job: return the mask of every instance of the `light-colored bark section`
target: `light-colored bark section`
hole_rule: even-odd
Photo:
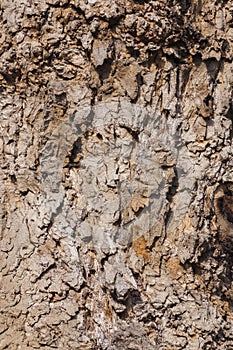
[[[0,349],[146,349],[231,349],[233,341],[232,301],[233,297],[232,274],[233,226],[232,200],[233,194],[232,128],[233,112],[232,96],[233,74],[232,62],[233,40],[233,22],[231,1],[163,1],[70,1],[11,1],[1,0],[0,5],[1,26],[0,51],[0,152],[0,230],[1,269],[0,292]]]

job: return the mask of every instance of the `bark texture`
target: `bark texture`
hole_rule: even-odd
[[[233,270],[233,162],[232,158],[233,84],[233,9],[231,1],[188,0],[148,1],[114,0],[110,2],[101,0],[0,0],[0,43],[0,194],[0,247],[1,253],[0,308],[0,349],[53,349],[108,350],[123,349],[164,350],[233,349]]]

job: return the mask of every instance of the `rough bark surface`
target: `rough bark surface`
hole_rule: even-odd
[[[233,181],[232,138],[233,104],[233,9],[231,0],[212,1],[206,0],[183,1],[79,0],[0,0],[0,44],[0,157],[1,211],[0,222],[1,277],[0,284],[0,349],[107,349],[165,349],[233,349],[233,270]]]

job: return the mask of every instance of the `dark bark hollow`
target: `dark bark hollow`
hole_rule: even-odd
[[[219,185],[216,191],[215,196],[215,209],[217,217],[217,221],[219,224],[219,239],[224,248],[228,251],[233,251],[233,182],[227,182]]]

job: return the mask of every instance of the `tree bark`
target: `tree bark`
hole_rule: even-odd
[[[0,205],[1,293],[0,349],[128,349],[191,349],[233,349],[233,285],[232,281],[233,221],[233,186],[232,133],[233,107],[232,93],[233,77],[233,15],[231,1],[148,1],[114,0],[110,2],[99,0],[20,0],[1,0],[0,93],[1,161],[0,182],[1,200]]]

